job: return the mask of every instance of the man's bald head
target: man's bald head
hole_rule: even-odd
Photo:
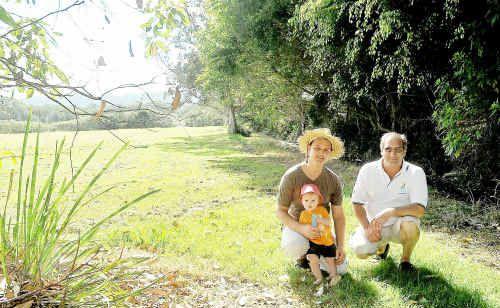
[[[400,140],[401,141],[401,145],[404,151],[406,151],[408,142],[406,136],[403,134],[402,134],[395,132],[391,132],[383,134],[380,140],[380,148],[381,152],[383,152],[385,145],[386,141],[390,139],[396,138]]]

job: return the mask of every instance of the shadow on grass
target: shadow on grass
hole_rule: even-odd
[[[169,138],[169,143],[162,143],[156,144],[160,149],[167,152],[179,152],[202,157],[207,157],[214,167],[223,170],[229,174],[238,174],[251,176],[248,181],[249,189],[255,189],[270,194],[275,194],[280,180],[284,172],[293,165],[299,162],[302,157],[299,153],[282,149],[274,140],[267,138],[261,138],[257,137],[247,138],[239,135],[218,134],[214,135],[187,138],[185,137],[177,137]],[[353,166],[342,161],[333,160],[327,164],[335,172],[340,176],[345,184],[345,196],[350,195],[352,185],[359,166]],[[271,151],[281,154],[279,155],[261,155]]]
[[[372,270],[372,275],[379,280],[384,281],[400,289],[402,294],[407,301],[411,301],[423,307],[487,307],[489,306],[482,298],[479,292],[461,287],[455,286],[445,279],[441,273],[433,271],[425,267],[419,267],[417,272],[413,274],[401,273],[391,257],[389,257],[386,261],[382,262]]]
[[[282,175],[285,172],[286,168],[278,158],[264,157],[226,157],[218,159],[212,161],[214,167],[222,170],[228,173],[237,173],[249,176],[247,184],[250,188],[258,190],[268,194],[276,194],[278,185]]]
[[[273,139],[258,137],[247,138],[240,135],[216,134],[215,135],[192,137],[172,137],[168,139],[169,143],[156,143],[162,150],[177,152],[181,151],[195,155],[206,156],[213,156],[237,154],[243,153],[256,154],[261,154],[271,150],[282,151]]]
[[[242,150],[242,141],[238,142],[239,138],[226,135],[210,135],[212,136],[193,137],[189,138],[183,137],[175,137],[169,138],[169,143],[162,143],[156,144],[163,150],[169,152],[179,152],[202,156],[213,156],[237,154]]]
[[[214,168],[218,168],[230,174],[238,174],[248,176],[247,185],[246,189],[255,189],[270,194],[275,194],[278,185],[282,175],[287,168],[287,164],[282,157],[270,156],[255,156],[271,150],[275,147],[271,141],[258,139],[250,141],[246,138],[236,135],[221,135],[187,138],[171,138],[175,142],[168,143],[164,143],[157,145],[164,151],[180,152],[193,155],[207,157]]]
[[[300,269],[290,268],[288,271],[291,286],[294,293],[301,298],[301,301],[315,307],[374,307],[378,299],[378,292],[375,287],[371,282],[367,281],[356,280],[349,273],[343,276],[341,281],[335,287],[329,288],[325,286],[325,293],[319,297],[315,295],[317,288],[313,286],[313,278],[311,273]]]

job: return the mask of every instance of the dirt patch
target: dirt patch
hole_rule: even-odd
[[[217,277],[201,277],[186,273],[172,272],[167,274],[157,273],[145,273],[142,280],[144,284],[150,281],[158,281],[155,285],[148,289],[142,294],[128,299],[128,306],[133,307],[199,307],[299,307],[303,306],[299,302],[291,293],[291,289],[287,290],[277,289],[271,289],[257,283],[241,281],[235,278],[230,278],[221,276]]]
[[[293,293],[292,288],[289,283],[290,278],[286,275],[280,278],[277,286],[272,288],[264,285],[235,277],[229,277],[211,272],[204,276],[176,270],[171,271],[163,268],[159,262],[151,262],[146,266],[136,269],[144,273],[134,281],[127,282],[124,287],[131,292],[151,285],[139,295],[129,297],[125,303],[128,307],[173,307],[177,308],[200,307],[305,307]],[[130,257],[155,258],[155,255],[149,252],[135,249],[126,254]]]

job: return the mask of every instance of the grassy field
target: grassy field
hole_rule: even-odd
[[[280,178],[287,167],[300,160],[298,153],[283,150],[275,140],[261,136],[247,138],[227,135],[222,127],[126,130],[116,131],[120,136],[130,141],[133,146],[122,154],[105,177],[99,181],[99,190],[115,187],[78,214],[80,219],[73,229],[91,224],[123,203],[147,191],[160,188],[161,192],[135,206],[105,226],[99,238],[110,247],[128,246],[153,252],[161,257],[161,268],[181,270],[200,276],[230,276],[247,281],[252,281],[274,288],[288,288],[277,283],[282,275],[289,275],[293,295],[306,305],[317,306],[324,305],[344,307],[416,307],[500,307],[499,271],[476,260],[477,250],[468,250],[450,236],[442,233],[424,232],[414,255],[414,263],[420,270],[416,277],[401,276],[396,267],[402,250],[396,247],[391,248],[390,258],[381,263],[355,259],[349,250],[350,272],[335,289],[329,290],[321,297],[315,297],[310,275],[292,267],[279,250],[280,225],[274,214],[276,189]],[[103,145],[84,176],[75,187],[76,192],[122,144],[107,132],[101,131],[79,132],[72,151],[73,166],[77,167],[98,142],[103,141]],[[66,139],[65,160],[60,169],[61,177],[70,177],[69,149],[72,133],[41,133],[42,149],[41,168],[48,165],[57,140]],[[357,226],[349,205],[352,186],[359,167],[345,162],[334,162],[330,165],[343,179],[345,186],[344,205],[348,221],[347,230],[348,235]],[[22,135],[0,135],[2,149],[20,153]],[[3,201],[6,193],[8,161],[0,171],[0,195]],[[434,206],[432,197],[429,207]]]

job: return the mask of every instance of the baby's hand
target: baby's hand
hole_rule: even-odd
[[[321,224],[328,226],[330,225],[330,220],[329,218],[325,218],[321,217],[322,218],[318,218],[318,222]]]
[[[316,239],[320,238],[320,231],[319,229],[307,224],[303,224],[301,225],[302,229],[301,234],[305,236],[306,238],[311,239]]]
[[[324,224],[320,223],[318,228],[320,232],[321,237],[323,237],[325,233],[325,228],[326,228]]]

